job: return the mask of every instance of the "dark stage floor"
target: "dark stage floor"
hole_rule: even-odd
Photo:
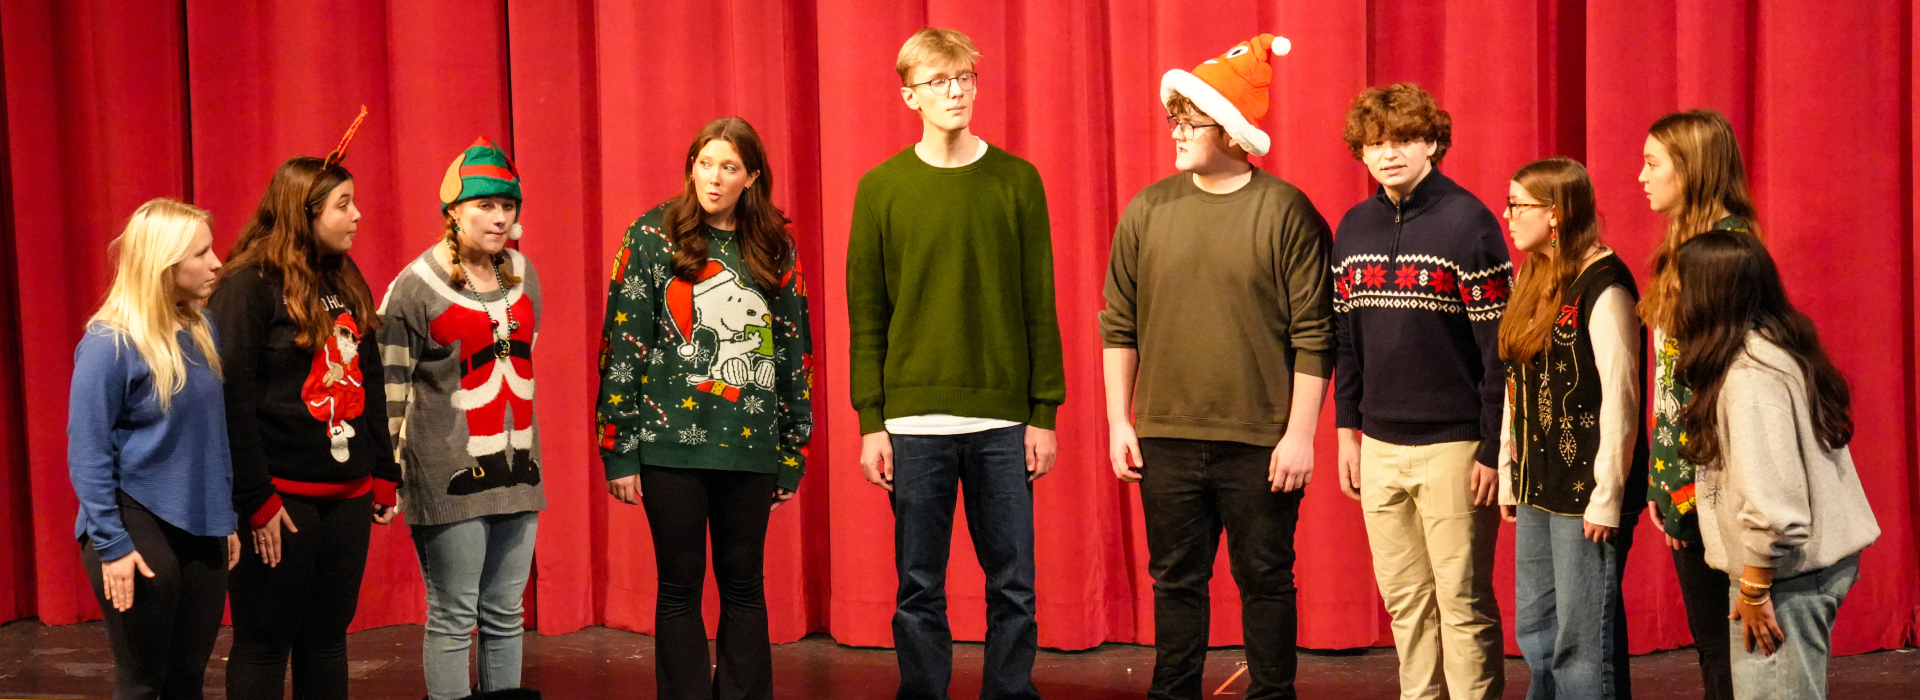
[[[525,682],[555,700],[652,697],[652,637],[597,627],[562,636],[528,635]],[[51,627],[29,620],[0,625],[0,698],[104,698],[110,694],[111,656],[99,623]],[[778,699],[891,699],[897,676],[890,651],[843,647],[820,635],[774,648]],[[1044,696],[1056,700],[1142,698],[1151,669],[1152,649],[1134,645],[1110,645],[1079,653],[1042,652],[1036,666],[1035,681]],[[349,644],[356,700],[415,699],[423,697],[417,626],[393,626],[350,635]],[[1302,652],[1299,689],[1304,698],[1385,699],[1396,698],[1395,659],[1390,649],[1357,652]],[[1908,649],[1836,659],[1832,667],[1830,696],[1846,700],[1909,699],[1920,689],[1920,655]],[[1701,696],[1690,649],[1635,658],[1632,689],[1639,700],[1695,699]],[[952,696],[958,700],[978,697],[981,646],[960,644]],[[1242,652],[1234,648],[1209,655],[1208,694],[1233,673]],[[228,639],[224,630],[208,674],[208,698],[220,698]],[[1524,698],[1527,667],[1517,658],[1507,662],[1507,698]],[[1244,677],[1227,691],[1245,691]]]

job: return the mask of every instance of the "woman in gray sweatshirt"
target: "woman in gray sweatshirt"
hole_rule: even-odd
[[[1846,446],[1852,435],[1848,385],[1822,348],[1811,320],[1789,304],[1773,260],[1751,236],[1714,232],[1691,239],[1676,254],[1680,290],[1676,334],[1683,349],[1675,371],[1696,393],[1679,417],[1692,439],[1682,447],[1682,457],[1698,465],[1697,489],[1706,562],[1730,576],[1732,669],[1735,696],[1742,698],[1824,698],[1832,626],[1842,599],[1857,578],[1859,555],[1880,533]]]

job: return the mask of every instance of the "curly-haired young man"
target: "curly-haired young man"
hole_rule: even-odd
[[[1380,592],[1390,614],[1400,662],[1402,698],[1500,698],[1504,684],[1500,618],[1492,587],[1495,538],[1498,530],[1496,457],[1505,384],[1496,342],[1512,269],[1498,219],[1472,194],[1436,169],[1450,146],[1451,118],[1424,89],[1404,83],[1363,90],[1348,112],[1344,139],[1380,186],[1376,194],[1351,208],[1340,221],[1332,248],[1336,347],[1335,387],[1341,489],[1361,502]]]

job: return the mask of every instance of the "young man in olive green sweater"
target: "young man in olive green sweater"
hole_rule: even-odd
[[[1327,223],[1300,189],[1250,164],[1248,155],[1266,153],[1269,137],[1257,127],[1266,107],[1270,55],[1284,53],[1287,40],[1264,34],[1193,70],[1167,72],[1161,88],[1179,172],[1142,189],[1124,211],[1116,229],[1100,318],[1112,468],[1123,482],[1139,482],[1154,593],[1156,662],[1148,698],[1198,700],[1211,618],[1207,593],[1222,529],[1226,531],[1232,573],[1240,591],[1250,700],[1294,698],[1296,623],[1294,533],[1304,489],[1313,472],[1313,438],[1328,384],[1334,347]]]
[[[1050,471],[1055,456],[1054,415],[1065,396],[1061,346],[1054,304],[1049,220],[1043,187],[1034,166],[973,136],[969,129],[977,86],[974,65],[980,55],[963,33],[930,27],[915,34],[901,49],[897,63],[903,100],[923,121],[923,139],[863,175],[857,191],[848,255],[851,392],[862,434],[861,464],[868,481],[888,490],[896,519],[895,542],[899,586],[893,628],[901,677],[898,699],[946,699],[952,668],[952,638],[945,612],[945,578],[957,491],[963,489],[972,540],[988,582],[988,628],[981,698],[1039,698],[1030,676],[1037,648],[1031,482]]]

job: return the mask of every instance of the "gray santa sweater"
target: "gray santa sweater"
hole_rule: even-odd
[[[539,438],[533,410],[534,388],[532,353],[541,311],[540,283],[528,258],[509,249],[502,269],[522,281],[509,289],[476,294],[466,284],[456,287],[431,248],[406,267],[389,287],[380,310],[384,323],[378,335],[384,362],[390,427],[402,467],[401,503],[411,525],[440,525],[488,515],[542,510],[546,504],[541,484]]]

